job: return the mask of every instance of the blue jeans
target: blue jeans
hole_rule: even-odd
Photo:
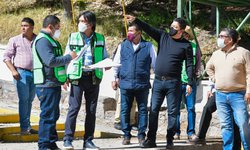
[[[32,105],[35,95],[35,86],[33,80],[33,74],[32,72],[21,69],[17,69],[17,70],[20,75],[20,80],[16,80],[14,81],[15,85],[16,85],[19,102],[19,110],[20,126],[22,132],[31,128],[30,123],[30,117]]]
[[[181,131],[180,130],[180,110],[182,98],[183,95],[185,97],[185,101],[188,114],[188,121],[187,132],[188,136],[192,136],[190,135],[195,134],[195,120],[196,116],[195,109],[196,95],[196,91],[197,87],[195,82],[192,86],[192,91],[190,95],[186,96],[186,88],[187,84],[182,84],[181,88],[181,92],[180,92],[178,108],[177,121],[177,131],[176,133],[180,135]]]
[[[40,109],[41,109],[39,125],[39,129],[38,133],[39,137],[38,144],[39,150],[50,148],[51,149],[55,148],[56,146],[55,142],[58,140],[58,137],[56,129],[56,123],[59,118],[60,114],[59,106],[61,95],[61,88],[60,86],[58,87],[37,87],[36,90],[37,95],[40,101]]]
[[[224,92],[217,91],[216,94],[216,103],[218,114],[220,121],[222,131],[223,145],[223,149],[226,150],[230,150],[233,148],[234,136],[233,117],[238,127],[239,127],[242,144],[245,150],[250,150],[250,133],[249,116],[248,114],[246,102],[244,98],[245,94],[245,91],[235,92],[224,93]]]
[[[131,129],[130,122],[130,116],[131,108],[135,97],[137,103],[138,109],[138,136],[137,134],[138,139],[146,138],[145,137],[145,132],[147,128],[148,118],[147,105],[148,99],[149,89],[133,90],[120,89],[121,97],[121,122],[122,130],[124,133],[124,137],[131,138],[131,132],[130,134]]]
[[[166,80],[161,80],[155,79],[154,82],[152,92],[152,96],[150,112],[149,117],[149,130],[147,134],[148,139],[155,141],[156,139],[156,134],[158,127],[158,118],[160,109],[162,104],[165,97],[167,98],[168,116],[168,123],[167,134],[166,138],[169,140],[173,140],[173,137],[176,131],[176,122],[178,110],[177,108],[179,103],[180,85],[181,85],[180,81],[176,79]]]

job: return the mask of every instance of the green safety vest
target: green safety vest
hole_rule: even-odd
[[[105,41],[103,35],[98,33],[94,33],[94,36],[91,41],[91,48],[92,56],[95,56],[93,57],[92,58],[94,63],[96,63],[103,60],[103,53]],[[80,32],[74,32],[76,33],[71,33],[69,41],[69,46],[71,51],[75,51],[78,55],[80,51],[85,50],[84,47],[85,45],[83,37],[82,37]],[[67,75],[70,80],[76,80],[81,78],[82,74],[82,66],[83,62],[82,58],[78,58],[80,59],[74,61],[73,66],[74,69],[70,70],[70,72],[67,72]],[[93,75],[93,79],[97,78],[97,79],[101,80],[103,75],[103,73],[102,69],[95,69]]]
[[[63,52],[60,43],[49,36],[45,34],[40,32],[36,38],[32,46],[33,59],[34,59],[33,65],[34,83],[37,84],[41,84],[45,82],[44,71],[44,66],[40,59],[39,55],[35,47],[37,41],[42,38],[46,38],[52,45],[53,46],[54,54],[57,56],[62,56],[63,54]],[[55,77],[56,77],[58,81],[63,83],[66,81],[67,77],[66,73],[65,66],[61,66],[59,67],[54,67],[54,71]]]
[[[182,82],[187,83],[188,83],[188,76],[186,70],[186,63],[184,59],[182,67],[182,71],[181,78]],[[195,67],[196,61],[197,47],[195,43],[191,42],[190,41],[193,51],[193,63]]]

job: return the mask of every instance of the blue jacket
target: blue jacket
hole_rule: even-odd
[[[134,52],[133,46],[131,42],[127,40],[125,40],[121,45],[121,58],[120,58],[122,66],[121,65],[119,74],[120,82],[120,88],[123,89],[136,89],[134,90],[141,89],[148,89],[151,87],[150,84],[150,72],[151,62],[150,51],[151,43],[143,40],[142,39],[139,46]]]

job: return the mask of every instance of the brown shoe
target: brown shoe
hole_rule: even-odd
[[[123,145],[129,145],[130,143],[130,138],[126,137],[125,137],[122,142]]]
[[[25,135],[34,134],[38,134],[38,131],[33,129],[29,129],[27,130],[23,130],[21,131],[21,135]]]

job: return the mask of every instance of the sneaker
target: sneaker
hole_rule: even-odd
[[[92,141],[93,140],[87,140],[89,141],[84,141],[83,149],[88,150],[99,150],[100,148],[95,145]]]
[[[156,144],[155,141],[148,139],[146,139],[142,144],[142,146],[140,147],[145,148],[153,148],[158,146]]]
[[[130,138],[128,137],[124,137],[124,138],[122,142],[123,145],[129,145],[130,143]]]
[[[139,146],[142,147],[143,147],[143,143],[145,142],[145,138],[138,138]]]
[[[121,124],[119,123],[114,123],[114,128],[118,130],[121,130]]]
[[[166,149],[173,149],[174,147],[173,140],[168,139],[167,142]]]
[[[65,142],[64,140],[63,149],[64,150],[73,150],[74,148],[71,141],[67,140]]]
[[[174,136],[174,140],[180,140],[180,134],[175,134]]]
[[[21,135],[25,135],[34,134],[38,134],[38,131],[33,129],[29,129],[25,130],[21,130]]]

